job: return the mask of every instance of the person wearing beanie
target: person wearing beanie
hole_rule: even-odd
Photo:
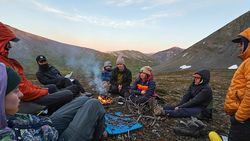
[[[90,96],[91,94],[86,92],[82,85],[80,83],[77,79],[70,79],[62,76],[58,69],[53,66],[49,64],[45,56],[43,55],[38,55],[36,58],[37,63],[39,67],[36,73],[36,76],[39,82],[44,85],[53,84],[55,84],[59,90],[70,90],[73,94],[74,97],[82,96],[85,95]]]
[[[125,65],[125,63],[124,59],[122,55],[119,55],[116,62],[117,67],[112,70],[110,77],[110,81],[111,85],[109,91],[110,93],[114,94],[118,94],[123,97],[124,97],[124,93],[129,91],[130,87],[130,83],[132,82],[132,76],[131,72]]]
[[[194,75],[193,74],[194,80],[190,85],[187,91],[177,105],[173,106],[160,106],[158,105],[154,107],[154,111],[155,115],[158,115],[171,117],[178,118],[194,116],[198,114],[202,114],[198,117],[201,119],[205,119],[210,120],[212,119],[212,105],[210,108],[210,106],[213,101],[213,97],[211,88],[209,84],[210,78],[210,74],[209,70],[201,69],[197,71],[196,71]]]
[[[153,78],[152,68],[149,66],[145,66],[141,68],[139,72],[139,76],[135,81],[131,89],[131,94],[130,92],[126,92],[125,94],[125,98],[128,99],[132,100],[134,102],[139,103],[143,103],[147,101],[152,97],[155,97],[155,92],[156,84]]]
[[[103,94],[107,92],[110,86],[110,76],[113,69],[112,70],[112,65],[110,61],[106,61],[105,60],[104,65],[101,69],[102,69],[100,76],[101,81],[102,81],[100,90],[98,91],[102,94]],[[105,89],[105,92],[103,92],[103,89]]]
[[[46,85],[41,87],[31,84],[33,83],[23,76],[24,72],[24,70],[22,66],[19,62],[14,59],[10,58],[8,58],[9,51],[12,47],[13,46],[9,43],[12,42],[16,42],[20,40],[20,39],[16,37],[10,29],[2,23],[0,21],[0,62],[4,63],[5,65],[13,68],[20,76],[22,78],[20,83],[19,88],[23,95],[24,96],[20,97],[21,101],[26,101],[20,103],[20,111],[23,107],[22,111],[25,111],[29,113],[35,114],[32,109],[24,108],[28,106],[22,106],[22,105],[30,103],[35,103],[39,105],[43,105],[48,107],[48,111],[50,115],[51,114],[59,108],[65,104],[71,101],[73,97],[73,93],[69,90],[59,91],[58,90],[54,84]],[[37,113],[40,109],[41,108],[37,108]]]
[[[22,92],[19,89],[19,83],[21,82],[21,78],[15,70],[10,67],[6,67],[3,63],[0,63],[0,74],[1,72],[0,81],[0,140],[19,140],[17,141],[26,140],[41,140],[45,141],[68,140],[100,140],[107,137],[107,133],[105,124],[105,120],[104,116],[106,112],[103,106],[98,99],[91,99],[87,97],[80,97],[75,99],[69,103],[65,105],[58,110],[49,117],[32,115],[23,113],[17,113],[20,100],[19,98],[23,96]]]
[[[236,39],[232,40],[233,43],[237,43],[240,51],[241,53],[238,57],[242,59],[243,61],[242,63],[235,72],[235,73],[231,81],[231,83],[228,89],[224,105],[224,110],[226,114],[230,115],[231,126],[229,130],[229,134],[228,137],[229,141],[246,141],[250,140],[250,131],[248,128],[250,125],[250,91],[248,91],[250,86],[250,79],[248,79],[250,75],[250,58],[249,60],[250,54],[250,43],[249,45],[250,37],[250,28],[245,29],[242,33],[240,33]]]

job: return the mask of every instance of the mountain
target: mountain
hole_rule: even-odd
[[[156,60],[160,62],[164,62],[169,60],[173,58],[175,56],[183,51],[185,49],[182,49],[178,47],[172,47],[172,48],[157,52],[157,53],[151,55],[149,56]]]
[[[89,76],[96,75],[100,73],[100,69],[103,65],[104,62],[108,60],[112,62],[113,68],[117,66],[115,63],[118,55],[123,53],[126,65],[133,73],[137,73],[140,68],[145,65],[149,65],[152,66],[157,65],[160,63],[137,51],[120,51],[108,53],[104,53],[91,49],[84,47],[75,46],[58,42],[42,37],[22,31],[12,27],[8,26],[17,37],[20,38],[20,41],[16,43],[12,43],[12,48],[9,53],[9,58],[13,58],[19,61],[22,65],[24,67],[25,73],[35,74],[38,67],[35,59],[39,55],[45,55],[49,63],[58,68],[61,73],[64,74],[70,73],[71,71]]]
[[[232,66],[235,65],[239,66],[241,64],[242,60],[236,57],[240,54],[237,44],[231,42],[231,40],[237,38],[237,35],[249,27],[250,19],[250,11],[249,11],[234,20],[213,33],[200,41],[196,43],[187,49],[180,53],[170,60],[162,63],[161,65],[154,67],[154,71],[156,72],[177,71],[185,69],[191,70],[206,69],[227,69]],[[206,30],[206,28],[203,29]]]

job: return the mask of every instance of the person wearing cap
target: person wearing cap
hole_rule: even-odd
[[[58,69],[53,66],[49,64],[45,56],[44,55],[41,55],[37,56],[36,60],[39,67],[36,73],[36,76],[39,82],[44,85],[53,84],[55,84],[59,90],[70,90],[74,95],[74,97],[76,97],[80,95],[90,95],[90,93],[87,93],[83,87],[77,79],[72,79],[66,78],[62,76]]]
[[[231,126],[229,131],[228,140],[231,141],[249,141],[250,139],[250,129],[249,131],[250,123],[250,90],[249,92],[250,84],[250,77],[249,79],[250,73],[250,58],[249,60],[250,54],[250,49],[249,45],[250,37],[250,27],[239,34],[237,39],[232,40],[232,42],[237,43],[238,43],[238,46],[241,53],[238,57],[242,59],[243,63],[239,66],[234,75],[229,86],[224,105],[224,111],[229,115],[230,115]]]
[[[134,102],[139,103],[143,103],[147,101],[156,94],[155,93],[156,84],[153,78],[152,68],[149,66],[145,66],[140,69],[139,77],[135,80],[131,89],[131,93],[127,92],[125,94],[125,98],[128,99],[132,100]]]
[[[124,97],[124,93],[129,91],[131,82],[132,82],[132,75],[130,70],[125,66],[125,62],[123,56],[121,55],[119,55],[116,61],[117,67],[112,70],[110,77],[110,82],[111,84],[110,89],[109,91],[113,94],[118,94],[123,97]]]
[[[194,75],[193,74],[194,80],[190,85],[187,91],[181,100],[177,105],[173,106],[160,106],[158,105],[154,107],[154,111],[155,115],[158,115],[172,117],[188,117],[193,116],[200,113],[202,118],[207,119],[212,114],[212,110],[205,109],[210,103],[213,99],[211,87],[209,86],[210,74],[209,70],[201,69],[202,70],[198,70]]]
[[[60,91],[58,91],[58,90],[54,84],[47,85],[42,87],[37,86],[32,84],[33,83],[23,76],[24,72],[24,70],[22,66],[19,62],[14,59],[10,58],[8,58],[9,50],[10,50],[12,46],[11,46],[10,42],[15,42],[19,40],[7,26],[0,22],[0,62],[4,63],[5,65],[13,68],[21,77],[22,78],[20,84],[19,88],[23,95],[24,96],[20,97],[21,101],[30,102],[42,105],[48,106],[48,113],[51,114],[59,108],[72,100],[73,96],[72,92],[68,90]],[[25,109],[26,112],[30,109]]]
[[[17,113],[20,100],[19,98],[23,96],[22,92],[19,89],[19,84],[22,79],[13,68],[7,67],[2,63],[0,63],[0,74],[1,72],[0,82],[0,140],[19,140],[17,141],[26,140],[33,140],[50,141],[63,140],[67,141],[88,140],[99,140],[108,136],[105,130],[105,120],[104,116],[106,112],[103,106],[98,99],[91,99],[87,97],[80,97],[75,99],[69,103],[65,105],[58,110],[49,117],[32,115],[23,113]]]
[[[106,93],[108,91],[110,84],[110,76],[113,69],[112,70],[112,65],[110,61],[106,61],[105,60],[104,65],[102,68],[101,75],[100,73],[100,78],[102,82],[99,92],[100,91],[101,93],[102,89],[105,89]]]

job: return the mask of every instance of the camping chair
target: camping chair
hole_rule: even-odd
[[[199,113],[193,116],[194,117],[195,117],[202,120],[212,121],[213,119],[213,97],[212,95],[212,99],[208,106],[207,106],[205,110],[209,111],[210,114],[208,115],[202,115],[202,113]]]

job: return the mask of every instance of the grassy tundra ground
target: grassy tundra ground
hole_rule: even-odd
[[[145,125],[141,128],[130,132],[130,136],[133,138],[127,138],[127,134],[115,135],[109,135],[108,141],[117,140],[134,140],[153,141],[157,140],[174,141],[201,141],[208,140],[208,134],[210,131],[214,131],[221,135],[227,136],[230,125],[229,116],[224,113],[223,107],[226,94],[235,70],[210,70],[211,74],[210,83],[213,93],[214,97],[214,104],[213,121],[207,122],[208,121],[203,121],[205,125],[205,135],[198,138],[183,136],[176,135],[171,128],[177,126],[180,120],[186,121],[191,119],[189,118],[168,118],[162,121],[158,120],[156,122],[153,126],[149,126]],[[166,100],[166,105],[173,105],[177,104],[182,97],[184,95],[193,79],[192,75],[193,75],[195,71],[180,71],[176,72],[169,72],[154,74],[154,78],[157,86],[156,90],[156,94],[162,98]],[[126,107],[122,105],[118,105],[116,101],[110,105],[105,107],[108,113],[118,111],[123,112]],[[89,86],[88,79],[81,77],[76,78],[81,82],[86,90],[90,92],[94,92],[94,86]],[[35,84],[38,84],[35,75],[28,74],[24,75]],[[75,73],[73,76],[73,78],[77,76]],[[137,76],[137,74],[133,79],[133,81]],[[97,94],[94,95],[97,96]]]

